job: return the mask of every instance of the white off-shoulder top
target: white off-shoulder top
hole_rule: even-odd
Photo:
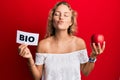
[[[75,51],[68,53],[55,54],[49,53],[36,53],[35,64],[38,65],[42,65],[44,64],[43,72],[42,76],[42,80],[81,80],[80,68],[80,64],[82,64],[88,62],[88,59],[87,50],[85,49],[81,50]]]

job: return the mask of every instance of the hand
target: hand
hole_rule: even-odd
[[[92,42],[91,48],[92,46],[92,50],[91,57],[96,57],[100,54],[103,53],[103,52],[105,48],[105,40],[102,47],[99,42],[97,47],[94,42],[93,44]]]
[[[25,58],[32,58],[32,55],[28,47],[26,46],[28,45],[22,44],[18,47],[19,51],[19,55]]]

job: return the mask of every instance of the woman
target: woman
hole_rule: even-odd
[[[19,55],[23,57],[28,59],[28,62],[33,76],[35,80],[40,80],[42,77],[42,80],[79,80],[81,79],[80,70],[84,73],[83,74],[87,75],[91,72],[94,67],[94,65],[97,55],[101,54],[104,50],[105,46],[105,41],[104,44],[101,48],[99,42],[97,47],[94,42],[90,45],[92,46],[92,51],[90,56],[88,59],[87,52],[87,51],[84,40],[75,36],[74,35],[74,34],[76,30],[76,14],[75,12],[70,6],[67,2],[60,2],[55,5],[55,6],[51,11],[48,20],[48,22],[47,37],[39,42],[35,60],[35,63],[34,61],[31,53],[27,46],[28,45],[23,44],[19,46],[20,51]]]

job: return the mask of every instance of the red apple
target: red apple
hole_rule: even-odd
[[[91,37],[91,43],[95,43],[97,47],[98,45],[99,42],[101,46],[103,46],[104,38],[105,37],[101,34],[93,34]]]

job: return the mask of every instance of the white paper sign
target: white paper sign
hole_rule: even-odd
[[[17,33],[16,42],[22,44],[33,45],[37,45],[38,43],[39,34],[35,33],[26,32],[18,30],[17,29]]]

